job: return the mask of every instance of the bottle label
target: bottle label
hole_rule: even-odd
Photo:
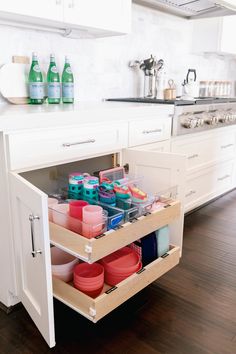
[[[48,98],[59,99],[60,99],[60,83],[58,82],[50,82],[52,83],[48,83]]]
[[[42,82],[31,82],[33,83],[29,83],[29,94],[31,99],[43,99],[44,97],[44,86]]]
[[[63,83],[62,86],[62,97],[65,98],[74,98],[74,83]]]
[[[52,71],[50,72],[57,73],[58,73],[57,67],[56,66],[52,66],[50,70]]]
[[[35,66],[34,64],[33,71],[34,71],[38,73],[40,73],[40,68],[38,64],[36,64]]]
[[[71,74],[72,74],[72,72],[71,67],[68,67],[65,69],[66,73]]]

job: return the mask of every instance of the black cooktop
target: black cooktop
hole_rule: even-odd
[[[223,103],[232,102],[236,102],[236,98],[224,98],[212,97],[200,98],[196,98],[193,100],[185,100],[178,98],[174,100],[168,100],[152,98],[145,98],[147,97],[142,98],[142,97],[138,98],[134,98],[130,97],[131,98],[110,98],[105,100],[109,101],[128,102],[146,103],[165,104],[173,104],[176,106],[192,105],[207,104]]]

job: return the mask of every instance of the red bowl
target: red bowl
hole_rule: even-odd
[[[86,263],[80,263],[74,267],[74,273],[73,271],[74,277],[74,279],[78,281],[78,282],[87,283],[96,282],[100,280],[104,279],[104,268],[101,264],[97,263],[90,264]]]
[[[103,290],[103,286],[97,289],[93,290],[89,290],[83,289],[83,290],[80,288],[75,284],[74,283],[74,287],[87,295],[93,298],[97,297],[102,291]]]
[[[119,274],[119,275],[108,272],[105,272],[105,283],[112,286],[116,285],[133,274],[138,271],[142,268],[142,264],[140,261],[137,267],[136,271],[130,273],[125,275],[123,274]]]
[[[114,273],[127,273],[134,272],[136,271],[140,261],[140,257],[138,255],[135,251],[128,247],[125,247],[121,249],[106,257],[105,257],[101,260],[101,264],[104,266],[105,270]]]
[[[104,285],[104,281],[101,281],[94,284],[86,284],[80,283],[75,280],[74,279],[74,283],[77,287],[82,289],[83,290],[95,290],[103,286]]]

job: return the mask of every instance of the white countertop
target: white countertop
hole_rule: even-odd
[[[174,110],[174,105],[141,103],[135,103],[102,101],[100,102],[80,102],[73,105],[68,104],[52,105],[45,104],[43,105],[18,105],[0,104],[0,131],[20,130],[51,127],[80,124],[89,124],[103,122],[136,120],[137,119],[160,118],[169,114],[173,114]]]

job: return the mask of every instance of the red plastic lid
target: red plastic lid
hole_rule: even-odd
[[[110,270],[114,269],[125,270],[129,270],[129,268],[135,268],[135,267],[140,261],[140,259],[137,253],[132,249],[128,247],[125,247],[103,258],[101,261],[105,268]]]

